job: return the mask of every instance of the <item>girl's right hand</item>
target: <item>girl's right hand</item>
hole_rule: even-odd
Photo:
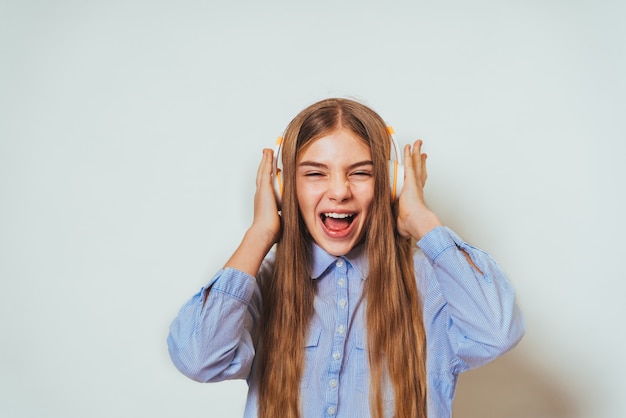
[[[278,241],[280,235],[281,223],[273,187],[273,149],[263,149],[263,156],[258,168],[256,180],[256,190],[254,198],[254,216],[251,228],[255,230],[261,236],[266,237],[272,244]]]
[[[224,266],[224,268],[233,268],[247,273],[256,276],[264,258],[275,242],[280,238],[281,223],[275,196],[272,185],[273,153],[272,149],[264,149],[262,159],[257,172],[256,183],[256,190],[254,198],[254,215],[252,224],[245,234],[239,246]]]

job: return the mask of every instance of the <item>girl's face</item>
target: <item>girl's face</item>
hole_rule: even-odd
[[[296,192],[301,215],[308,230],[315,242],[331,255],[340,256],[347,254],[354,246],[363,240],[368,222],[369,214],[374,195],[374,177],[371,151],[367,144],[347,130],[339,129],[314,141],[303,149],[297,159],[296,174]]]

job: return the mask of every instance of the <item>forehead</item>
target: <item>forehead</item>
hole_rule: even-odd
[[[364,140],[350,131],[343,129],[338,129],[311,141],[299,151],[297,161],[310,160],[338,160],[360,158],[365,158],[371,161],[371,150],[369,144]]]

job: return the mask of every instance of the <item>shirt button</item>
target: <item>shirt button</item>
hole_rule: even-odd
[[[329,385],[331,388],[335,388],[337,385],[337,381],[336,379],[332,379],[329,381]]]
[[[333,359],[335,360],[339,360],[341,356],[341,353],[338,351],[334,351],[333,354]]]
[[[336,265],[338,267],[342,267],[344,265],[344,261],[342,260],[337,260]]]
[[[327,409],[327,413],[330,415],[334,415],[336,411],[334,407],[333,406],[329,406]]]
[[[343,334],[345,333],[345,329],[344,325],[340,325],[337,329],[337,331],[339,334]]]
[[[344,278],[342,278],[338,280],[338,285],[341,287],[345,287],[346,282]]]
[[[340,299],[338,302],[339,306],[343,308],[346,306],[347,302],[345,299]]]

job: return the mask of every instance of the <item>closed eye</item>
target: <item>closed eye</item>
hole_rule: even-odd
[[[349,174],[349,178],[351,178],[358,181],[363,181],[368,180],[373,177],[373,174],[371,170],[356,170],[358,171],[354,171]]]

